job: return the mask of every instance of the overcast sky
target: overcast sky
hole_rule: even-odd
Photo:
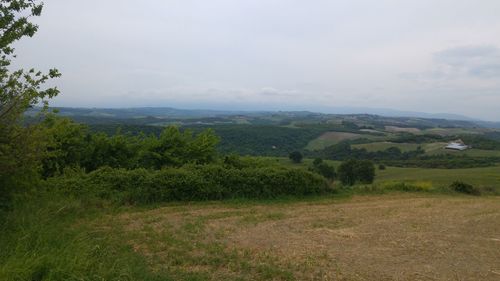
[[[313,0],[132,0],[46,0],[43,16],[35,20],[41,27],[34,39],[24,39],[16,45],[19,65],[47,69],[56,66],[64,76],[55,82],[62,92],[52,105],[106,107],[161,106],[222,109],[327,110],[332,107],[373,107],[430,112],[456,113],[489,120],[500,120],[500,0],[376,0]]]

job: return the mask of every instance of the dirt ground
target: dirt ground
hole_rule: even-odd
[[[166,268],[203,273],[204,279],[265,280],[269,279],[308,280],[500,280],[500,197],[474,197],[458,196],[401,194],[396,195],[360,196],[345,200],[326,200],[318,202],[303,202],[237,205],[217,204],[167,207],[121,215],[118,219],[124,223],[128,241],[138,253],[147,256],[152,267],[158,270]],[[217,256],[215,262],[205,262]]]

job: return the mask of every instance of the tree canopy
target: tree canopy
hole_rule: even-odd
[[[43,4],[33,0],[0,0],[0,189],[0,196],[6,193],[4,189],[10,189],[13,184],[12,180],[17,180],[30,174],[38,167],[41,156],[44,152],[43,145],[43,135],[36,125],[30,126],[22,126],[21,120],[25,111],[30,107],[40,105],[47,109],[49,99],[55,97],[60,91],[54,87],[43,88],[44,83],[51,79],[61,76],[56,69],[52,69],[45,73],[33,69],[25,70],[21,69],[12,70],[11,61],[16,58],[15,50],[11,45],[24,37],[33,37],[39,27],[29,20],[42,14]]]

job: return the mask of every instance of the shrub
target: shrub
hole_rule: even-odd
[[[102,168],[87,174],[83,174],[78,177],[67,178],[61,177],[52,179],[53,185],[66,192],[72,192],[80,194],[84,193],[124,204],[144,204],[158,202],[183,201],[216,200],[234,198],[275,198],[281,196],[300,196],[320,194],[332,191],[324,178],[316,174],[300,169],[280,167],[261,167],[229,168],[225,165],[212,165],[194,165],[177,168],[169,168],[155,171],[142,169],[131,170],[107,168]]]
[[[383,185],[382,185],[384,189],[389,190],[395,191],[412,192],[427,192],[432,191],[433,187],[431,183],[421,182],[412,182],[408,183],[404,182],[393,182],[391,183],[387,183]]]
[[[289,154],[289,158],[295,163],[301,163],[303,157],[302,153],[298,151],[295,151]]]
[[[383,164],[380,164],[379,166],[379,170],[385,170],[386,168],[387,167]]]
[[[357,165],[355,167],[355,174],[357,178],[360,182],[365,184],[369,184],[373,183],[375,176],[375,168],[374,163],[368,160],[360,160],[362,161],[357,161]]]
[[[451,189],[457,192],[472,195],[480,195],[480,190],[472,185],[459,181],[454,181],[450,186]]]
[[[336,178],[336,174],[335,167],[327,164],[328,163],[323,162],[322,159],[318,158],[313,161],[313,166],[309,168],[309,170],[318,174],[330,180],[334,180]]]
[[[317,166],[321,164],[322,162],[323,164],[323,159],[319,158],[315,158],[313,162],[313,166]]]
[[[342,184],[346,185],[351,186],[358,182],[366,184],[373,183],[375,175],[375,168],[374,164],[370,161],[366,160],[349,160],[344,162],[339,166],[338,170],[338,174],[340,181],[341,179]]]

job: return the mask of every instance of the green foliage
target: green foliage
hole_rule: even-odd
[[[336,177],[337,176],[336,174],[335,167],[330,165],[325,162],[320,158],[316,158],[313,162],[313,166],[308,169],[311,171],[317,173],[328,179],[333,181]]]
[[[474,187],[473,185],[469,184],[459,181],[454,181],[450,186],[451,189],[457,192],[472,195],[480,195],[481,193],[479,189]]]
[[[455,137],[446,136],[442,136],[434,134],[427,134],[419,135],[408,133],[399,133],[397,137],[391,139],[391,142],[400,143],[411,143],[420,144],[438,142],[446,142],[451,140]]]
[[[65,118],[58,118],[54,116],[48,116],[42,123],[45,135],[48,139],[47,149],[42,162],[42,176],[47,177],[61,174],[64,169],[69,168],[81,167],[87,171],[92,171],[105,166],[131,169],[140,167],[154,169],[159,169],[163,167],[178,167],[188,163],[205,164],[214,162],[217,156],[216,147],[219,140],[212,130],[206,130],[195,135],[189,130],[182,132],[176,127],[166,127],[159,136],[152,135],[148,137],[124,135],[118,131],[113,136],[108,136],[102,133],[90,133],[87,127]]]
[[[62,196],[53,190],[47,191],[39,189],[35,192],[25,194],[16,198],[12,204],[14,208],[0,216],[0,274],[0,280],[49,280],[53,281],[84,280],[171,280],[167,274],[159,278],[149,268],[144,258],[134,253],[130,246],[118,237],[124,232],[122,225],[107,221],[106,215],[114,211],[107,207],[103,208],[103,203],[98,201],[87,203],[79,198],[67,196]],[[105,230],[98,225],[109,225]]]
[[[278,156],[288,156],[290,152],[302,149],[312,140],[321,135],[327,129],[314,127],[296,128],[283,127],[274,125],[214,125],[210,126],[221,139],[218,149],[221,153],[227,154],[232,153],[236,153],[241,155]],[[201,130],[207,128],[207,126],[200,126],[196,127],[189,127],[195,130]]]
[[[297,151],[294,151],[289,154],[289,159],[293,160],[292,161],[292,162],[297,163],[301,163],[303,158],[303,156],[301,152]]]
[[[359,149],[350,147],[353,141],[344,141],[335,145],[327,147],[325,149],[311,153],[312,155],[327,158],[325,159],[338,160],[358,159],[375,160],[400,160],[413,159],[420,156],[426,152],[419,146],[416,150],[403,152],[400,148],[394,147],[390,147],[385,150],[379,151],[369,151],[364,148]]]
[[[378,170],[385,170],[386,168],[387,167],[383,164],[380,164],[378,168],[380,169]]]
[[[73,122],[68,119],[60,118],[51,115],[44,120],[43,125],[45,129],[46,135],[49,139],[46,147],[47,151],[42,160],[42,176],[46,177],[61,173],[64,168],[75,166],[83,162],[83,161],[86,156],[86,146],[85,137],[87,133],[84,125],[78,124]]]
[[[474,135],[470,134],[472,135],[464,135],[460,136],[460,140],[461,138],[466,144],[470,145],[474,148],[476,149],[489,150],[500,150],[500,141],[486,137],[478,135]]]
[[[49,79],[61,76],[57,70],[53,69],[47,74],[31,69],[29,71],[19,70],[13,72],[8,68],[11,64],[11,58],[15,56],[12,44],[24,37],[32,37],[38,29],[38,26],[30,22],[29,18],[35,16],[40,16],[43,5],[34,0],[18,0],[14,1],[0,0],[0,130],[7,126],[17,122],[27,108],[37,104],[41,101],[46,104],[47,100],[57,95],[59,91],[55,88],[41,89],[42,85]]]
[[[11,59],[15,57],[12,44],[24,37],[32,37],[39,28],[29,21],[29,17],[40,16],[42,9],[42,5],[33,0],[0,0],[0,205],[4,205],[8,201],[9,194],[16,189],[20,189],[35,180],[40,159],[44,151],[45,137],[36,126],[23,127],[20,123],[22,117],[26,109],[41,102],[47,105],[47,100],[57,95],[59,90],[52,88],[42,89],[43,84],[49,79],[61,76],[54,68],[47,74],[31,69],[27,71],[21,70],[11,71]]]
[[[482,157],[474,157],[463,155],[454,155],[444,154],[440,155],[425,156],[417,158],[404,160],[385,160],[384,163],[390,166],[401,167],[416,167],[421,168],[444,169],[461,169],[466,168],[485,167],[496,166],[500,159],[496,157],[490,157],[486,158]]]
[[[161,133],[159,137],[151,136],[144,140],[144,148],[140,150],[139,159],[139,166],[141,167],[158,169],[171,166],[177,167],[187,163],[204,164],[209,163],[214,161],[216,156],[216,146],[220,139],[214,134],[213,130],[206,130],[194,137],[192,132],[188,130],[181,132],[178,127],[170,126]]]
[[[322,150],[309,153],[308,156],[323,157],[326,159],[337,160],[362,159],[382,162],[387,165],[401,167],[443,168],[449,169],[493,166],[500,162],[499,157],[476,157],[465,155],[454,155],[450,154],[434,155],[426,155],[424,150],[420,147],[415,150],[403,152],[398,147],[391,147],[385,150],[379,151],[368,151],[364,148],[360,149],[352,148],[351,145],[352,141],[345,141]]]
[[[66,193],[81,195],[85,194],[125,204],[145,204],[157,202],[213,200],[236,198],[253,198],[257,199],[274,198],[281,196],[302,196],[327,193],[331,191],[326,181],[320,176],[301,169],[287,168],[275,166],[268,167],[244,168],[239,169],[221,165],[190,165],[179,168],[168,168],[156,171],[141,169],[128,170],[122,169],[102,168],[88,174],[73,175],[66,177],[53,178],[48,181],[49,185]]]
[[[338,176],[341,181],[343,185],[351,186],[359,182],[360,183],[368,184],[373,183],[375,176],[375,167],[372,161],[364,160],[349,160],[344,162],[339,166],[338,171]]]
[[[394,183],[389,183],[382,186],[384,189],[393,191],[414,192],[428,192],[433,190],[432,186],[426,183],[413,183],[401,182],[398,182]]]
[[[356,182],[357,177],[355,173],[355,170],[356,160],[351,160],[343,162],[340,166],[339,165],[338,172],[339,178],[343,185],[351,186],[355,184]]]

